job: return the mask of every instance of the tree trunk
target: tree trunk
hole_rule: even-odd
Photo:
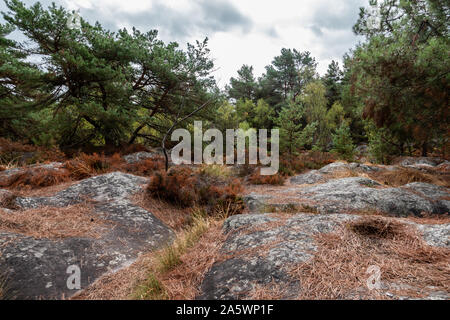
[[[423,157],[427,157],[428,151],[428,147],[427,142],[424,142],[422,146],[422,155]]]

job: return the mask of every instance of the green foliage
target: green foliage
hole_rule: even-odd
[[[337,129],[335,134],[332,135],[333,144],[333,148],[330,152],[336,153],[344,159],[349,161],[353,160],[355,147],[352,140],[350,129],[347,122],[343,121],[339,128]]]
[[[153,30],[146,33],[133,29],[131,33],[125,29],[114,32],[104,29],[99,23],[92,25],[81,18],[81,28],[71,28],[66,24],[72,13],[54,4],[46,10],[38,3],[30,7],[17,0],[6,0],[9,12],[3,15],[6,21],[17,28],[26,36],[30,46],[24,44],[16,49],[20,56],[24,56],[29,52],[40,56],[42,64],[33,67],[39,98],[33,97],[33,104],[43,108],[49,108],[64,127],[59,127],[59,144],[63,146],[73,146],[89,142],[116,146],[128,141],[132,143],[139,138],[152,138],[151,130],[164,132],[167,127],[161,127],[161,119],[167,119],[163,123],[169,126],[175,117],[188,114],[208,99],[208,89],[214,87],[214,81],[209,75],[214,65],[208,56],[207,39],[194,45],[189,44],[186,51],[179,50],[177,43],[166,44],[157,39],[157,31]]]
[[[315,123],[316,128],[313,140],[313,143],[317,150],[325,151],[331,139],[331,130],[327,118],[327,100],[325,96],[326,90],[325,86],[320,82],[312,82],[306,86],[304,93],[302,96],[302,102],[304,102],[306,119],[308,123]]]
[[[341,83],[343,75],[343,73],[340,69],[338,62],[333,60],[328,67],[327,72],[323,79],[323,82],[325,86],[327,91],[326,96],[328,103],[327,107],[329,108],[340,99],[342,87]]]
[[[367,37],[367,42],[359,46],[354,53],[351,70],[352,85],[356,94],[364,100],[364,117],[373,120],[376,126],[389,141],[397,147],[399,153],[403,153],[411,139],[416,147],[422,149],[422,154],[426,156],[430,149],[448,141],[448,130],[450,119],[448,104],[450,88],[450,66],[449,61],[450,43],[448,35],[449,27],[448,19],[450,8],[448,1],[408,1],[382,1],[381,6],[381,28],[373,29],[367,27],[368,13],[362,10],[360,19],[354,28],[356,32]]]
[[[251,100],[255,101],[256,94],[258,86],[253,74],[253,66],[243,65],[239,71],[238,69],[238,78],[230,78],[230,86],[227,87],[229,97],[237,101],[240,100]]]
[[[294,49],[290,49],[282,48],[280,56],[275,57],[271,65],[266,67],[266,74],[260,79],[261,95],[269,104],[279,111],[288,98],[294,101],[302,92],[308,83],[314,80],[317,76],[316,68],[317,64],[315,60],[308,51],[300,52]]]
[[[368,136],[369,144],[369,152],[371,156],[373,161],[384,164],[389,164],[391,159],[396,155],[400,155],[399,150],[393,141],[394,139],[388,130],[383,128],[379,129],[372,121],[366,121],[366,131]]]
[[[289,152],[289,154],[296,154],[301,148],[312,144],[315,131],[318,125],[314,122],[305,126],[303,120],[305,109],[301,103],[289,102],[287,106],[283,107],[277,118],[274,119],[275,124],[280,128],[280,150],[283,151]]]

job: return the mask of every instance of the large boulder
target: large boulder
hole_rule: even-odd
[[[377,172],[381,170],[379,167],[375,166],[371,166],[363,164],[357,163],[356,163],[335,162],[325,166],[319,170],[319,173],[324,174],[332,174],[341,171],[348,171],[361,172],[366,173]]]
[[[419,216],[424,213],[430,214],[444,214],[450,212],[450,202],[447,200],[450,194],[446,188],[424,183],[412,183],[399,188],[383,188],[376,182],[370,179],[358,177],[331,180],[326,183],[302,189],[298,191],[299,198],[303,199],[311,205],[317,208],[320,212],[329,213],[333,213],[350,211],[371,210],[379,211],[394,216],[403,216],[414,215]]]
[[[224,223],[223,230],[227,237],[221,249],[221,257],[207,273],[201,286],[201,293],[197,299],[228,300],[252,298],[252,292],[259,287],[268,288],[277,285],[280,289],[281,299],[295,299],[303,289],[300,279],[293,278],[290,272],[294,266],[307,262],[314,257],[317,247],[315,236],[325,233],[330,233],[346,223],[360,219],[360,217],[355,215],[336,214],[324,215],[300,214],[293,216],[282,216],[270,214],[259,214],[255,215],[244,215],[231,217]],[[449,238],[450,232],[450,224],[438,225],[420,225],[410,222],[404,222],[415,226],[423,233],[424,239],[429,245],[450,248]],[[435,292],[434,294],[446,299],[450,298],[450,292]],[[351,299],[353,297],[349,296],[345,298]],[[389,292],[385,292],[388,297]]]
[[[290,180],[291,184],[303,185],[308,184],[313,184],[322,183],[327,181],[327,178],[316,170],[315,170],[310,171],[310,172],[292,177]]]
[[[206,275],[202,285],[202,294],[198,299],[218,300],[245,299],[247,293],[259,285],[269,285],[273,280],[287,289],[285,299],[293,298],[300,288],[300,284],[288,275],[288,267],[294,264],[304,262],[312,257],[316,248],[313,236],[320,232],[331,232],[341,222],[356,218],[355,216],[345,215],[298,215],[284,221],[269,214],[262,215],[246,215],[229,218],[224,224],[223,231],[229,235],[221,250],[223,255],[230,255],[230,258],[222,262],[216,263]],[[272,228],[261,228],[266,224],[283,222],[282,226],[276,226]]]
[[[80,238],[68,237],[60,240],[44,239],[37,239],[23,234],[0,231],[0,260],[1,272],[7,275],[8,297],[22,299],[58,299],[72,296],[76,291],[69,289],[67,285],[68,274],[66,269],[70,266],[78,266],[81,271],[81,289],[85,288],[105,273],[117,270],[132,263],[141,253],[151,251],[167,244],[173,239],[174,233],[151,213],[132,203],[129,197],[141,190],[147,179],[127,174],[116,172],[84,180],[50,197],[20,197],[16,199],[16,205],[24,209],[46,207],[66,207],[88,200],[93,202],[93,212],[98,219],[108,223],[108,227],[99,238]]]
[[[328,213],[351,213],[378,212],[398,217],[407,216],[420,216],[424,214],[445,214],[450,212],[450,194],[447,188],[425,183],[411,183],[398,188],[388,188],[371,179],[359,177],[349,177],[351,178],[332,179],[327,182],[310,186],[299,187],[295,185],[289,188],[281,189],[271,194],[261,195],[253,193],[244,198],[250,213],[268,213],[267,208],[281,208],[275,211],[292,210],[292,208],[302,208],[305,212]]]
[[[152,152],[148,152],[142,151],[144,152],[139,152],[127,155],[123,157],[125,161],[129,164],[133,164],[147,159],[151,159],[156,157],[160,155],[157,154]]]

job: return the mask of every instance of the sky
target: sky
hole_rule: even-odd
[[[357,20],[360,6],[368,6],[368,0],[52,0],[57,4],[70,9],[80,9],[81,16],[93,24],[97,20],[105,27],[111,30],[116,30],[123,27],[130,28],[134,26],[143,31],[158,29],[160,39],[166,42],[177,41],[184,48],[187,42],[191,43],[208,37],[211,56],[214,60],[216,70],[214,75],[220,87],[224,87],[243,64],[254,65],[255,76],[259,77],[275,56],[279,55],[282,48],[294,48],[300,51],[310,51],[319,63],[318,70],[322,76],[332,60],[342,62],[342,56],[358,43],[361,39],[353,34],[352,27]],[[2,0],[0,0],[0,12],[7,9]],[[35,0],[24,0],[25,5],[32,5]],[[51,4],[51,0],[40,0],[43,5]]]

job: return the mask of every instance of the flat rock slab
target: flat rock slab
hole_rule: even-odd
[[[342,162],[334,162],[320,169],[318,172],[322,174],[331,174],[339,171],[348,170],[359,172],[366,172],[364,173],[377,172],[382,170],[382,169],[376,166],[369,166],[364,164],[354,163],[350,163],[350,164]]]
[[[147,179],[123,173],[112,173],[84,180],[50,197],[22,198],[16,198],[17,204],[23,208],[37,208],[43,206],[63,207],[81,202],[89,198],[94,200],[94,213],[101,219],[106,221],[110,226],[103,234],[100,239],[82,238],[68,238],[60,240],[37,239],[19,234],[0,232],[0,264],[2,273],[6,273],[7,279],[8,297],[18,299],[58,299],[70,297],[78,291],[67,288],[67,279],[71,276],[67,272],[68,266],[76,266],[80,268],[81,274],[81,289],[85,288],[105,273],[117,270],[133,262],[140,253],[151,251],[169,243],[174,237],[174,233],[151,213],[133,204],[128,198],[140,190]]]
[[[316,170],[314,170],[307,173],[295,176],[290,179],[291,184],[301,185],[323,183],[327,181],[328,179],[323,175]]]
[[[326,182],[313,185],[300,187],[294,185],[287,188],[282,188],[270,194],[251,193],[243,198],[251,213],[261,213],[274,212],[269,209],[279,208],[282,213],[284,209],[291,212],[298,208],[298,212],[333,213],[355,213],[369,211],[381,212],[395,217],[414,216],[421,216],[425,214],[448,214],[450,210],[450,192],[447,188],[425,183],[411,183],[399,188],[387,188],[368,178],[356,177],[333,179]]]
[[[202,293],[197,299],[204,300],[231,300],[248,298],[247,294],[258,285],[270,285],[273,281],[285,288],[285,299],[294,298],[300,289],[300,284],[288,275],[289,266],[309,260],[316,250],[313,235],[322,232],[331,232],[343,222],[358,218],[351,215],[313,215],[301,214],[290,218],[284,221],[269,214],[235,216],[228,219],[224,224],[223,230],[229,235],[221,250],[224,256],[230,255],[229,259],[216,263],[206,275],[201,287]],[[264,228],[264,226],[272,223],[276,225],[272,228]]]
[[[123,157],[123,158],[128,164],[132,164],[137,163],[144,160],[154,158],[160,155],[156,154],[158,153],[148,152],[138,152],[136,153],[130,154]]]
[[[370,179],[357,177],[336,179],[323,184],[305,188],[298,191],[299,198],[304,199],[317,208],[319,212],[328,213],[333,213],[344,212],[350,210],[354,211],[365,210],[376,210],[390,215],[399,217],[412,215],[419,216],[424,213],[439,214],[445,214],[450,212],[450,205],[448,189],[431,184],[421,183],[411,183],[399,188],[383,188],[376,182]]]
[[[294,216],[276,216],[272,214],[256,214],[230,217],[224,224],[223,231],[228,236],[221,250],[223,256],[221,260],[215,263],[205,277],[201,286],[201,295],[196,298],[200,300],[235,300],[251,298],[251,292],[258,286],[270,286],[275,283],[282,289],[283,299],[295,299],[302,289],[300,281],[291,278],[289,271],[290,267],[307,261],[313,257],[317,249],[314,236],[321,233],[330,233],[346,222],[358,220],[360,216],[340,214],[323,215],[301,214]],[[414,225],[423,233],[424,239],[429,245],[450,248],[450,224],[442,225],[420,225],[410,222],[404,222]],[[441,297],[450,298],[450,292],[436,294]]]

